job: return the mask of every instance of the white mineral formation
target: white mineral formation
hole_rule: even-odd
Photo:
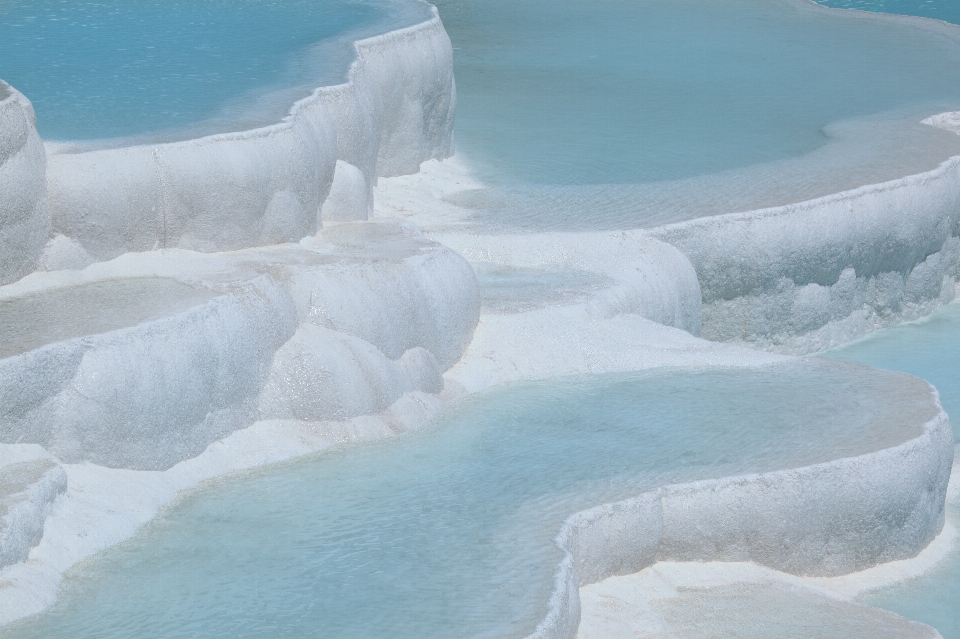
[[[784,352],[807,352],[851,339],[882,325],[922,315],[954,297],[960,257],[960,159],[951,159],[932,172],[784,207],[714,217],[643,231],[472,236],[450,228],[470,215],[444,197],[479,186],[451,160],[455,101],[451,44],[436,13],[423,23],[358,42],[346,83],[317,89],[274,126],[180,142],[96,149],[51,147],[45,160],[29,101],[0,82],[0,484],[0,624],[52,605],[62,573],[82,559],[130,536],[182,490],[220,474],[343,445],[393,436],[420,426],[461,395],[509,381],[670,366],[763,366],[790,358],[742,347],[749,344]],[[916,555],[940,533],[954,449],[949,423],[932,388],[916,382],[931,414],[906,427],[896,445],[819,465],[659,488],[570,516],[557,539],[563,554],[548,612],[534,637],[575,637],[580,623],[580,586],[667,562],[752,562],[787,573],[827,578]],[[482,298],[476,273],[500,283],[493,297]]]
[[[55,499],[66,491],[67,477],[64,469],[37,445],[4,446],[0,451],[0,568],[26,560],[31,547],[36,545],[42,538],[45,520]]]
[[[36,122],[33,107],[25,97],[5,82],[0,81],[0,285],[18,279],[33,269],[48,238],[50,229],[50,217],[46,197],[46,160],[43,146],[35,128]]]
[[[342,419],[383,411],[409,391],[442,391],[441,373],[458,361],[471,338],[479,315],[479,296],[473,271],[462,257],[408,229],[388,222],[336,226],[305,243],[215,255],[171,251],[133,254],[77,272],[38,273],[6,289],[0,301],[3,322],[20,328],[0,342],[0,442],[40,444],[66,463],[90,462],[115,468],[164,469],[201,453],[209,444],[261,418]]]
[[[379,177],[416,172],[423,161],[452,154],[455,98],[450,41],[434,9],[434,17],[422,23],[356,42],[357,57],[351,66],[346,84],[321,88],[295,104],[282,122],[263,128],[165,144],[129,146],[80,152],[71,146],[51,150],[47,177],[54,232],[76,241],[95,260],[107,260],[126,252],[175,247],[210,252],[296,241],[316,232],[328,194],[333,196],[325,211],[331,220],[365,219],[370,206],[369,186]]]

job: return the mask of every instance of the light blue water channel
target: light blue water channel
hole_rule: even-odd
[[[317,86],[341,82],[353,56],[351,40],[385,31],[427,15],[424,5],[403,0],[83,0],[0,0],[0,76],[31,99],[37,112],[39,133],[46,139],[73,140],[122,137],[169,130],[177,137],[218,131],[243,129],[280,120],[293,102]]]
[[[828,10],[803,0],[440,0],[436,3],[454,44],[458,99],[457,149],[490,188],[453,197],[454,202],[479,210],[482,224],[504,227],[581,229],[649,226],[691,217],[786,203],[926,170],[959,151],[958,137],[917,124],[925,115],[960,106],[960,29],[946,28],[936,32],[894,17]]]
[[[850,361],[890,370],[904,371],[925,378],[938,388],[944,408],[951,416],[956,434],[960,432],[960,364],[960,303],[956,302],[941,309],[925,320],[882,330],[854,343],[825,353],[831,359]],[[933,626],[947,639],[960,639],[960,548],[941,565],[924,576],[901,585],[879,590],[862,598],[865,603],[894,611],[904,616]],[[949,507],[955,521],[960,521],[960,514],[955,504]]]
[[[41,638],[330,637],[343,639],[485,637],[524,637],[544,615],[560,553],[552,541],[564,519],[576,510],[635,494],[663,483],[809,464],[885,447],[920,432],[917,425],[933,415],[925,385],[912,378],[817,359],[758,370],[667,371],[598,376],[510,386],[469,398],[431,426],[396,439],[317,456],[212,483],[183,498],[131,540],[83,564],[66,577],[58,603],[48,612],[1,630],[0,637]]]

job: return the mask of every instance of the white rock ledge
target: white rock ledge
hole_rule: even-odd
[[[901,444],[876,452],[795,469],[665,486],[637,497],[576,513],[565,522],[556,542],[566,555],[557,570],[548,613],[529,638],[575,638],[580,621],[580,587],[612,576],[635,573],[659,561],[749,561],[789,573],[807,576],[833,576],[862,570],[884,562],[913,557],[922,551],[943,528],[945,517],[944,503],[954,455],[954,441],[949,419],[941,407],[938,415],[924,425],[922,434]],[[931,387],[932,400],[939,404],[937,392]]]
[[[43,146],[35,128],[36,120],[32,105],[24,96],[0,79],[0,285],[16,280],[32,270],[49,235],[50,217],[46,199],[46,163]]]
[[[56,498],[67,490],[67,475],[63,468],[38,447],[20,445],[3,450],[0,462],[0,568],[26,560],[31,548],[41,541],[44,529],[44,522]]]
[[[474,212],[451,201],[450,196],[484,187],[456,157],[446,161],[425,163],[420,174],[381,180],[377,187],[377,214],[408,218],[441,242],[449,242],[473,261],[509,259],[525,265],[543,257],[541,263],[592,264],[605,273],[616,268],[601,264],[611,249],[617,258],[640,263],[646,258],[639,243],[630,254],[629,238],[644,234],[674,246],[693,264],[701,292],[700,335],[714,341],[730,342],[788,354],[806,354],[842,344],[883,327],[924,317],[956,297],[960,268],[960,159],[957,155],[930,171],[797,203],[763,209],[705,217],[640,231],[560,233],[556,232],[528,233],[471,239],[456,227],[469,224]],[[676,270],[675,289],[687,288],[688,267]],[[960,118],[949,114],[926,123],[943,127]],[[626,242],[597,241],[621,235]]]
[[[652,235],[679,248],[694,264],[703,294],[703,336],[711,340],[736,342],[792,354],[815,352],[850,341],[880,327],[921,318],[956,297],[956,283],[960,275],[960,156],[948,159],[935,170],[812,200],[762,210],[697,219],[654,229]]]
[[[263,128],[171,143],[85,151],[80,147],[60,145],[48,147],[47,186],[54,233],[73,239],[94,260],[108,260],[126,252],[176,247],[209,252],[296,241],[317,231],[324,201],[335,186],[329,214],[336,219],[355,218],[369,209],[369,190],[378,177],[417,172],[420,163],[431,158],[443,158],[452,154],[455,101],[451,43],[434,8],[432,18],[419,24],[355,42],[356,56],[345,84],[321,88],[295,104],[282,122]],[[347,197],[364,197],[363,202],[345,202]],[[340,159],[340,177],[334,181]]]
[[[172,251],[134,253],[75,272],[36,273],[0,291],[0,443],[38,443],[66,463],[89,462],[118,469],[163,470],[199,454],[213,442],[260,419],[344,419],[383,411],[406,392],[443,390],[442,373],[462,357],[477,324],[480,304],[474,272],[463,258],[410,229],[395,224],[357,223],[340,225],[298,244],[218,254]],[[115,316],[133,312],[129,322]],[[16,326],[13,336],[2,328]]]

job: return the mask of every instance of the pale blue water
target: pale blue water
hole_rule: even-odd
[[[816,0],[821,4],[829,7],[918,16],[946,21],[956,24],[960,24],[960,4],[953,0]]]
[[[587,301],[594,292],[614,284],[613,280],[595,272],[558,268],[518,268],[489,263],[472,264],[479,284],[483,311],[493,313],[515,313],[558,304],[571,304]]]
[[[812,359],[761,370],[664,371],[579,378],[510,386],[467,399],[431,427],[396,439],[317,456],[212,483],[180,500],[131,540],[83,564],[66,577],[58,603],[46,613],[0,630],[0,637],[28,639],[239,637],[330,637],[338,639],[488,637],[524,637],[544,615],[560,553],[552,542],[564,518],[576,510],[632,495],[662,483],[807,464],[881,448],[913,435],[931,414],[925,385],[914,378]]]
[[[75,140],[121,137],[189,128],[179,136],[240,129],[279,120],[295,100],[317,86],[341,82],[353,56],[351,40],[396,27],[426,15],[426,8],[412,1],[395,0],[0,0],[0,76],[31,99],[37,112],[39,133],[46,139]],[[273,91],[283,92],[264,100],[264,94]]]
[[[882,330],[854,343],[825,353],[828,358],[861,363],[880,368],[908,372],[926,379],[937,387],[945,410],[952,416],[955,434],[960,434],[960,364],[960,303],[955,302],[941,309],[925,320]],[[891,610],[904,616],[933,626],[947,639],[960,639],[960,550],[955,550],[941,566],[919,578],[897,586],[883,589],[862,598],[865,603]],[[960,513],[955,505],[949,508],[956,521],[960,521]]]
[[[823,356],[831,359],[854,362],[877,368],[906,372],[929,381],[938,389],[943,407],[953,420],[955,434],[960,442],[960,345],[960,303],[954,302],[940,309],[926,319],[881,330],[853,343],[825,352]]]
[[[929,572],[920,577],[900,585],[881,589],[860,598],[861,602],[893,611],[907,618],[925,623],[936,628],[945,639],[960,639],[960,552],[956,548],[945,561]],[[948,511],[956,524],[960,519],[960,510],[956,505],[948,506]]]
[[[960,150],[957,137],[916,124],[925,115],[960,106],[960,30],[937,34],[895,18],[828,10],[800,0],[438,0],[437,5],[454,45],[458,94],[457,139],[459,153],[491,188],[450,198],[479,211],[482,225],[533,228],[619,228],[654,225],[686,218],[800,200],[928,169]]]

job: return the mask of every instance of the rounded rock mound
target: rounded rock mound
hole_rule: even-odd
[[[46,199],[46,161],[44,149],[36,129],[35,113],[28,99],[8,84],[0,80],[0,284],[5,284],[18,279],[32,270],[48,238],[50,227],[50,216]]]

